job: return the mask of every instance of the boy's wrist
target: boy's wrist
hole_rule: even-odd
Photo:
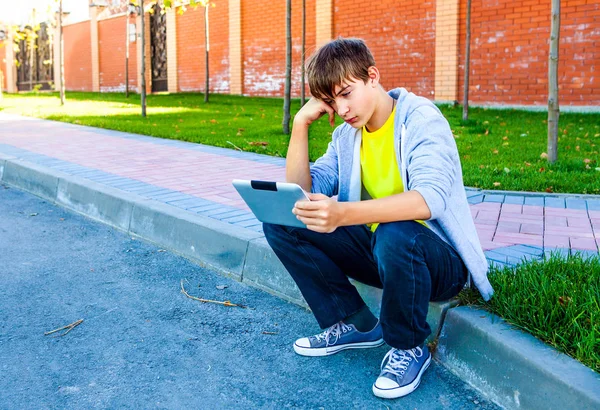
[[[299,118],[299,116],[295,116],[293,122],[293,127],[296,128],[296,127],[300,129],[308,129],[311,123],[311,122],[305,119]]]

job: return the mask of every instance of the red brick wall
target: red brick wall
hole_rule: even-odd
[[[417,94],[433,98],[435,83],[435,0],[382,0],[374,2],[368,2],[356,0],[334,0],[334,18],[333,30],[334,38],[338,36],[363,38],[371,50],[382,76],[382,84],[387,89],[401,86]]]
[[[80,23],[64,26],[63,30],[64,42],[64,56],[65,66],[64,70],[65,80],[65,89],[72,91],[92,91],[92,75],[91,52],[90,25],[90,21],[85,21]]]
[[[242,46],[243,72],[244,78],[243,93],[247,95],[283,96],[285,76],[286,26],[286,2],[282,0],[267,2],[260,0],[242,0]],[[302,0],[292,0],[292,93],[295,97],[300,95],[301,73],[301,58]],[[315,0],[306,0],[306,54],[310,55],[315,47]]]
[[[205,9],[201,7],[188,7],[182,15],[177,14],[177,33],[178,85],[179,91],[204,91],[205,81]],[[225,93],[229,92],[229,42],[228,1],[213,1],[214,7],[209,7],[209,76],[211,92],[220,92]]]
[[[471,49],[469,100],[474,103],[489,104],[547,105],[548,89],[547,85],[551,3],[538,0],[472,0]],[[600,3],[596,0],[562,0],[559,58],[559,101],[561,105],[600,105],[600,77],[597,73],[600,68]],[[466,4],[464,0],[461,4],[459,92],[459,102],[463,100]]]
[[[126,16],[122,16],[98,21],[99,55],[100,91],[105,92],[125,91],[125,71],[126,49]],[[137,61],[136,42],[129,43],[129,85],[130,91],[136,90],[137,82]],[[130,18],[130,23],[135,23],[135,18]]]

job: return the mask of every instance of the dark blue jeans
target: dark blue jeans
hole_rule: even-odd
[[[264,233],[269,244],[295,281],[321,327],[326,328],[346,318],[364,307],[365,303],[348,278],[383,289],[380,318],[385,342],[398,349],[409,349],[422,344],[432,331],[426,321],[429,301],[446,300],[458,294],[466,283],[468,272],[462,260],[455,250],[428,228],[414,221],[381,223],[373,235],[365,225],[342,227],[329,234],[318,233],[306,229],[268,224],[264,224]]]

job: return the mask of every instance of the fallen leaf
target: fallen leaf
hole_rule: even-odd
[[[572,299],[570,297],[566,296],[562,296],[558,298],[559,303],[564,306],[565,305],[567,305]]]
[[[576,151],[580,151],[580,146],[576,146],[575,150],[576,148]]]
[[[504,170],[504,172],[508,174],[509,173],[512,171],[510,169],[505,167]]]
[[[506,146],[510,145],[509,144],[509,142],[505,142],[501,145]]]
[[[31,217],[36,216],[39,214],[37,213],[31,213],[30,216],[33,216]]]
[[[545,192],[550,193],[554,192],[553,191],[553,187],[551,186],[552,187],[547,187],[545,190]]]
[[[157,252],[166,252],[166,250],[164,249],[161,249],[157,250]]]
[[[250,145],[257,146],[267,146],[268,144],[268,142],[264,141],[252,141],[247,143]]]
[[[544,152],[542,154],[541,152],[540,158],[542,159],[546,159],[548,158],[548,154]]]
[[[504,135],[503,140],[507,141],[505,140],[508,140],[508,138],[509,137],[505,136]]]
[[[531,163],[525,162],[526,167],[527,166],[531,166]]]
[[[229,287],[227,286],[229,285],[218,285],[215,287],[219,290],[223,290]]]
[[[493,149],[493,154],[498,154],[499,152],[496,148],[494,151]]]
[[[586,164],[589,164],[591,161],[591,159],[587,158],[586,158],[582,161]]]
[[[211,119],[210,122],[214,124],[218,123],[217,122],[217,120],[215,119]]]
[[[496,187],[501,186],[501,183],[499,182],[495,182],[492,184]]]

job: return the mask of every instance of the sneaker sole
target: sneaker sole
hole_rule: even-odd
[[[334,346],[323,348],[307,348],[299,346],[294,343],[293,347],[296,353],[303,356],[315,357],[331,355],[347,349],[358,349],[373,348],[381,346],[385,343],[383,339],[381,339],[371,342],[365,342]]]
[[[430,353],[429,356],[415,379],[412,383],[405,386],[400,387],[392,389],[379,389],[373,383],[373,394],[378,397],[388,399],[393,399],[403,397],[411,393],[419,387],[420,383],[422,374],[426,371],[430,364],[432,357]]]

